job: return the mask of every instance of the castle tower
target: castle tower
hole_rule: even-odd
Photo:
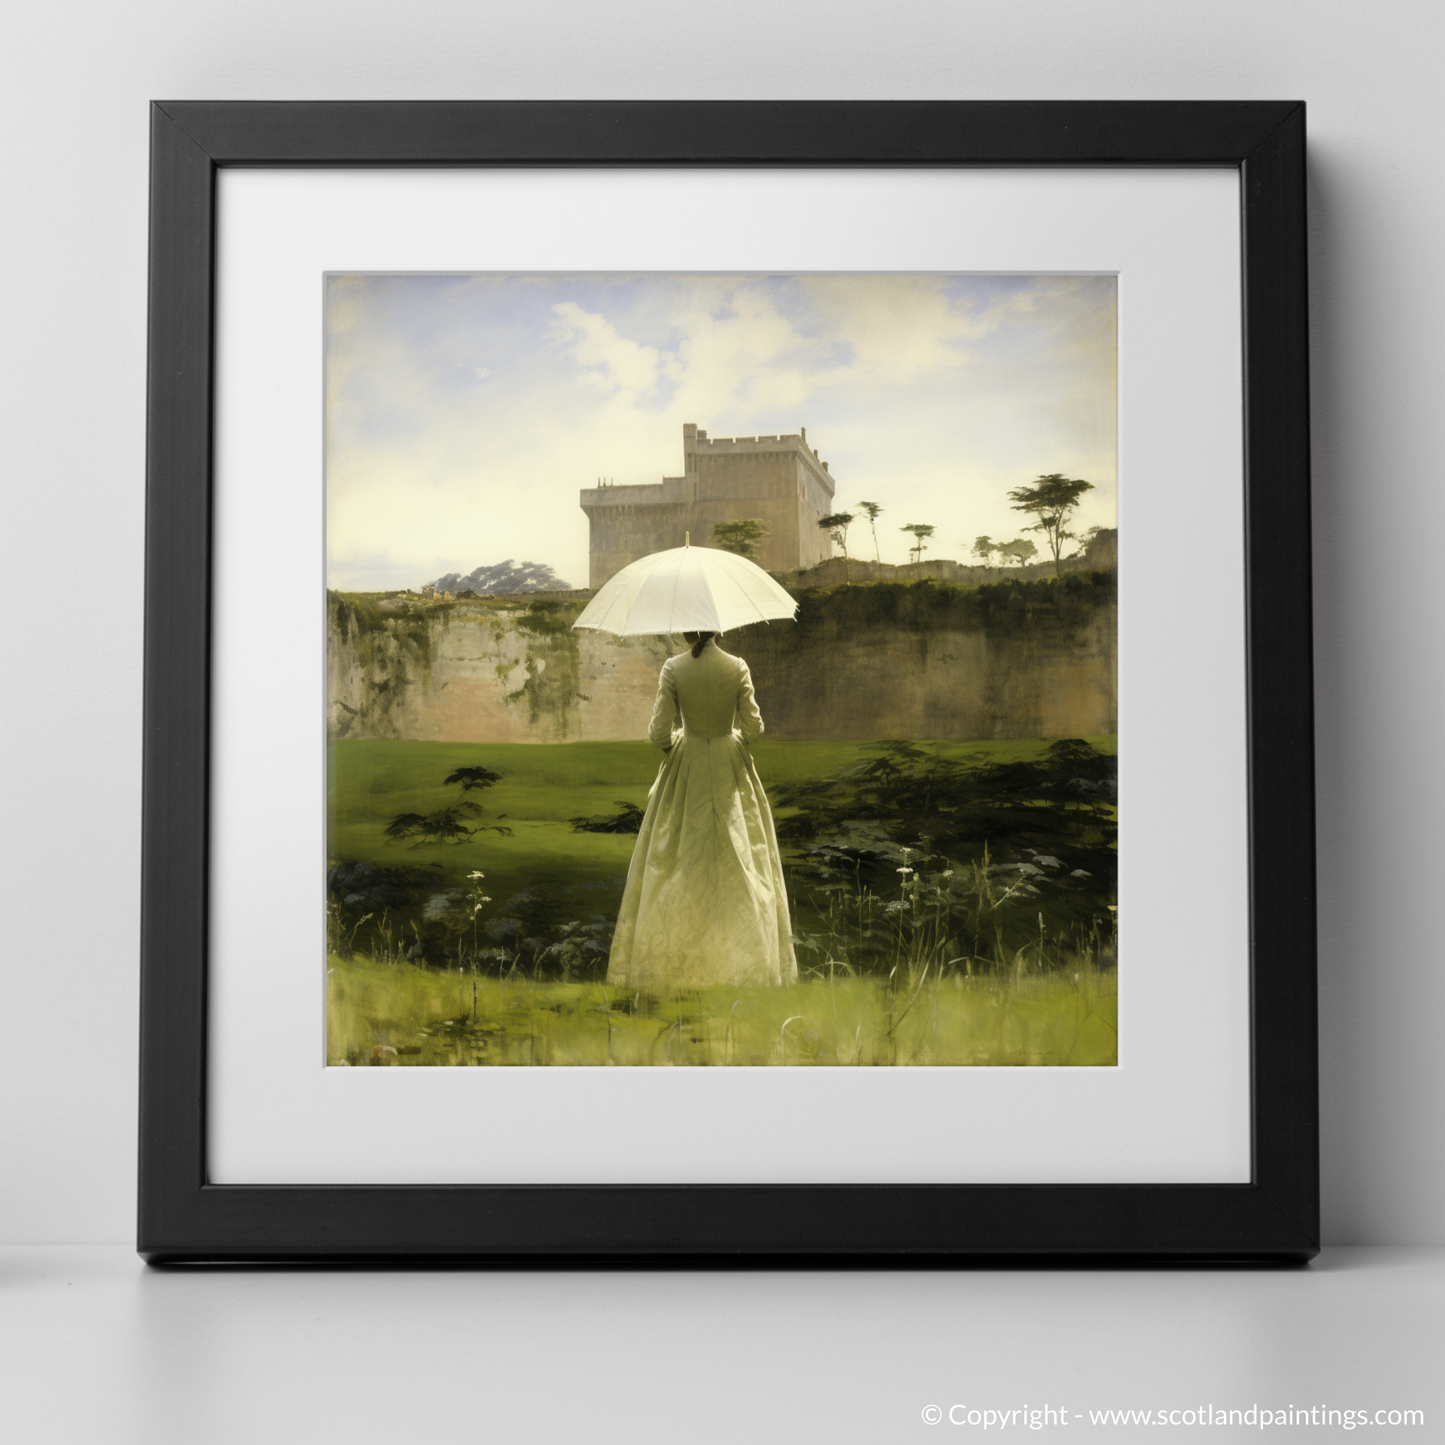
[[[832,555],[831,541],[816,523],[833,509],[834,480],[807,441],[805,430],[789,435],[711,439],[692,422],[683,426],[684,475],[648,485],[597,487],[580,491],[580,505],[589,518],[591,530],[589,587],[596,589],[627,564],[652,552],[682,546],[688,532],[695,544],[708,545],[714,524],[746,518],[760,518],[771,533],[761,546],[761,566],[772,572],[812,566]]]

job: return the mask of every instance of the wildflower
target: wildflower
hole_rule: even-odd
[[[954,877],[954,870],[946,870],[941,875],[944,880]]]
[[[898,873],[904,875],[911,875],[914,871],[911,867],[903,866],[905,867],[900,867],[895,870]]]
[[[472,871],[467,876],[471,879],[481,879],[486,875],[480,871]]]

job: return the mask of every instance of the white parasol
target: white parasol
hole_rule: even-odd
[[[761,568],[744,557],[720,549],[686,546],[650,554],[628,565],[604,584],[572,626],[608,632],[621,636],[705,631],[721,633],[758,621],[794,618],[797,606],[793,598]]]

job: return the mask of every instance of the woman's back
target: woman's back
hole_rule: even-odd
[[[754,697],[750,674],[745,662],[713,645],[705,646],[696,658],[688,651],[671,658],[664,664],[650,737],[657,745],[667,746],[675,716],[680,716],[685,735],[707,739],[728,737],[736,727],[747,741],[762,735],[763,727]]]

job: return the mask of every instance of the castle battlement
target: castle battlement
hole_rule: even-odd
[[[832,555],[831,541],[816,523],[832,509],[835,485],[827,466],[807,443],[806,432],[756,437],[709,438],[707,432],[690,423],[683,425],[684,476],[633,486],[603,485],[582,490],[578,499],[591,524],[590,586],[596,588],[629,563],[649,553],[682,545],[688,536],[705,546],[715,524],[747,518],[760,518],[770,534],[761,547],[763,567],[774,572],[815,565]]]
[[[828,464],[822,463],[816,451],[808,446],[805,428],[798,433],[750,437],[711,438],[705,430],[686,424],[684,428],[684,454],[702,452],[718,454],[739,451],[762,451],[795,450],[810,460],[813,465],[826,472]]]
[[[682,503],[692,496],[688,477],[663,478],[660,483],[629,485],[608,485],[582,490],[580,494],[582,508],[589,512],[599,507],[646,506],[668,503]]]

